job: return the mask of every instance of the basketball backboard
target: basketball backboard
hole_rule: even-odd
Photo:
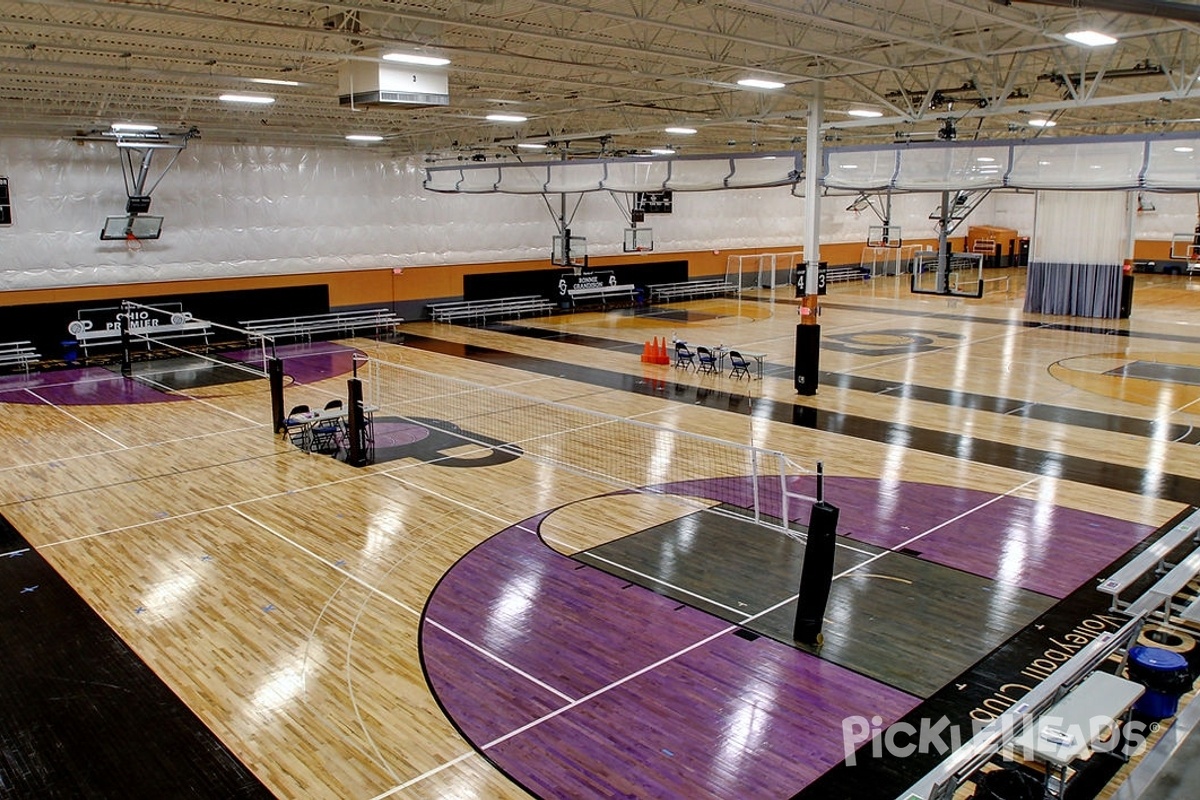
[[[587,238],[567,235],[554,235],[552,243],[551,263],[556,266],[569,267],[587,267]]]
[[[901,226],[895,225],[873,225],[869,227],[867,243],[867,247],[879,247],[900,248],[903,243]]]
[[[132,237],[139,240],[159,239],[164,217],[148,215],[121,215],[107,217],[100,235],[100,240],[126,240]]]
[[[641,228],[631,227],[624,230],[624,244],[623,248],[624,252],[647,252],[653,250],[653,228]]]

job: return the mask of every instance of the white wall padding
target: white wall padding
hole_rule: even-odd
[[[666,160],[643,160],[639,161],[615,161],[609,164],[607,175],[604,181],[604,188],[618,192],[656,191],[662,189],[668,178],[671,162]]]
[[[1085,190],[1138,188],[1145,157],[1145,142],[1138,140],[1112,140],[1114,141],[1058,142],[1015,148],[1011,171],[1008,177],[1008,185],[1039,189],[1076,189]]]
[[[557,232],[558,195],[541,195],[551,174],[545,163],[522,170],[497,170],[493,164],[466,164],[438,174],[438,192],[422,185],[429,176],[419,159],[387,159],[368,148],[304,149],[207,145],[193,139],[153,192],[150,214],[164,216],[162,238],[131,251],[124,242],[101,242],[99,232],[106,216],[123,214],[126,200],[120,153],[113,143],[0,137],[0,174],[10,178],[14,224],[1,228],[0,291],[259,275],[300,274],[367,269],[549,259],[552,236]],[[629,257],[660,259],[672,252],[739,248],[796,247],[800,242],[805,201],[792,196],[787,186],[676,194],[673,214],[648,216],[655,233],[655,252]],[[621,254],[626,217],[604,190],[567,196],[573,234],[586,237],[591,256]],[[609,168],[607,178],[627,188],[634,179],[648,179],[660,190],[668,168],[662,163]],[[722,186],[733,169],[726,157],[715,174],[693,169],[692,180]],[[844,204],[826,202],[827,229],[836,232]],[[492,194],[495,181],[519,183],[516,193]],[[781,174],[794,167],[789,159],[779,159]]]
[[[1146,185],[1165,190],[1193,190],[1200,185],[1200,139],[1177,139],[1163,140],[1149,141],[1149,158],[1144,177]]]
[[[883,189],[892,186],[897,170],[897,151],[893,149],[859,150],[826,150],[827,173],[824,180],[825,185],[832,188],[859,190]]]
[[[1008,172],[1011,148],[1005,145],[982,145],[965,147],[917,147],[900,151],[896,184],[899,188],[916,191],[981,189],[1001,187]]]

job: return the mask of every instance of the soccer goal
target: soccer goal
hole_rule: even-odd
[[[777,260],[775,254],[758,254],[754,255],[728,255],[725,278],[727,283],[736,287],[739,292],[745,289],[762,288],[772,288],[779,283],[776,273]]]
[[[983,276],[983,255],[978,253],[947,253],[943,266],[936,251],[924,250],[914,253],[912,261],[911,293],[976,298],[982,297],[984,285]]]

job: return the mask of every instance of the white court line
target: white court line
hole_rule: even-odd
[[[343,576],[346,580],[366,589],[368,593],[384,599],[416,618],[419,624],[422,618],[421,612],[319,555],[314,551],[282,533],[238,508],[230,507],[230,510],[314,560]],[[426,617],[425,620],[435,627],[483,655],[510,672],[553,694],[569,704],[573,702],[572,698],[487,650],[469,641],[440,623]],[[363,731],[369,738],[368,727],[355,706],[355,714]],[[436,773],[440,768],[413,779],[417,780]],[[382,759],[382,754],[377,751],[377,755]],[[409,781],[405,785],[409,785],[414,781]]]
[[[494,662],[554,695],[566,702],[573,702],[573,698],[565,693],[553,687],[512,664],[485,648],[472,642],[441,623],[428,617],[424,620],[432,626],[455,639]]]
[[[647,580],[669,588],[679,593],[688,595],[712,606],[724,609],[732,613],[745,617],[750,617],[748,613],[730,607],[702,595],[690,591],[652,575],[633,569],[615,561],[597,555],[593,553],[585,553],[588,557],[611,565],[621,570],[638,576]]]
[[[569,703],[521,726],[479,747],[482,753],[512,738],[621,686],[625,683],[671,662],[732,632],[741,629],[743,625],[732,624],[698,641]],[[944,527],[1042,479],[1035,478],[1017,486],[948,520],[944,521],[913,537],[837,575],[834,579],[840,578],[860,569],[878,559],[925,537]],[[464,753],[456,758],[418,776],[377,796],[376,800],[389,797],[470,757],[471,753]],[[748,618],[747,622],[757,619],[795,600],[795,595],[781,603],[760,612]]]
[[[244,416],[234,411],[223,408],[208,400],[174,388],[148,377],[142,376],[134,379],[145,384],[159,389],[165,393],[185,398],[234,417],[248,423],[256,423],[260,427],[268,424]]]
[[[116,453],[156,447],[167,444],[197,440],[258,429],[262,427],[261,422],[249,426],[191,435],[113,449],[96,451],[0,467],[0,472],[24,469],[31,467],[44,466],[108,455]],[[223,463],[238,463],[236,461]],[[211,466],[219,466],[222,464],[215,464]]]
[[[731,624],[726,627],[697,641],[692,644],[639,669],[611,683],[601,687],[571,703],[548,713],[497,738],[480,747],[480,751],[485,751],[560,715],[623,685],[623,684],[671,662],[721,637],[739,629],[741,625]]]
[[[868,565],[909,545],[929,535],[946,526],[980,510],[1042,479],[1038,477],[1029,480],[1002,493],[950,519],[946,520],[907,540],[877,554],[833,576],[831,580],[836,580],[859,570]],[[750,617],[747,621],[753,621],[797,600],[798,593]]]
[[[426,779],[434,776],[446,769],[456,765],[476,755],[475,749],[463,753],[451,760],[446,762],[384,792],[375,796],[372,800],[383,800]]]
[[[347,477],[279,491],[248,498],[231,503],[220,504],[144,521],[125,526],[121,526],[41,545],[38,549],[43,549],[73,543],[106,535],[133,530],[173,520],[185,519],[214,511],[233,509],[239,506],[255,503],[297,493],[316,490],[351,482],[365,480],[378,476],[388,477],[400,481],[393,474],[411,469],[417,469],[428,464],[438,463],[434,461],[398,465],[392,469],[367,472],[358,472]],[[297,457],[311,457],[298,451],[294,453],[274,454],[265,454],[263,458],[289,457],[293,455]],[[419,491],[436,494],[415,484],[404,483],[415,488]],[[477,513],[486,513],[478,509],[474,509],[469,506],[463,506]],[[105,487],[100,486],[78,491],[87,491]],[[499,516],[494,519],[503,521]],[[505,521],[505,525],[513,525]]]
[[[129,446],[102,431],[98,428],[83,420],[67,411],[62,407],[46,399],[31,389],[25,389],[29,394],[36,398],[44,404],[63,414],[74,421],[84,426],[123,449],[129,449]]]

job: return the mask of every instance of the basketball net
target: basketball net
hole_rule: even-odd
[[[131,232],[126,232],[126,238],[127,250],[133,252],[140,251],[142,248],[142,242]]]

